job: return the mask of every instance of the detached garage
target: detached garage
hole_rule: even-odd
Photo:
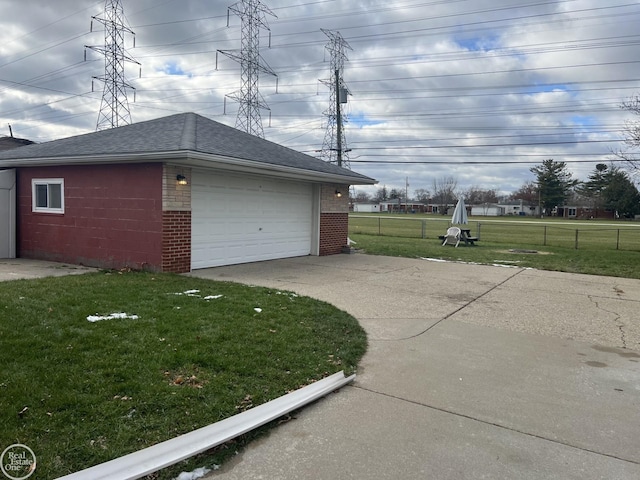
[[[348,221],[348,190],[350,185],[374,184],[375,180],[253,136],[192,113],[186,113],[117,128],[25,147],[0,153],[0,170],[12,170],[16,177],[15,252],[19,257],[69,262],[107,268],[131,268],[186,273],[192,269],[306,255],[325,255],[339,253],[346,244]]]

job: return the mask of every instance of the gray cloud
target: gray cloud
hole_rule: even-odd
[[[330,78],[326,37],[320,29],[339,30],[350,45],[344,76],[350,90],[346,131],[352,169],[376,178],[389,188],[403,188],[407,176],[412,190],[431,187],[434,178],[455,175],[461,190],[473,185],[509,193],[533,177],[528,168],[548,157],[568,162],[576,178],[585,179],[596,163],[572,163],[587,160],[607,162],[617,148],[626,114],[617,106],[636,91],[640,77],[637,25],[640,3],[618,0],[604,4],[595,0],[536,1],[526,0],[384,0],[343,1],[339,0],[263,0],[278,17],[267,16],[272,31],[270,50],[266,30],[261,37],[263,58],[278,75],[277,92],[275,77],[261,76],[261,92],[272,110],[262,115],[266,138],[313,155],[321,148],[325,133],[323,112],[328,108],[328,88],[318,80]],[[103,86],[91,77],[103,75],[103,59],[90,50],[84,62],[84,45],[100,45],[104,38],[97,21],[89,32],[91,16],[102,16],[104,1],[60,0],[53,2],[0,0],[0,135],[8,122],[17,136],[44,141],[94,130]],[[137,90],[129,99],[133,121],[141,121],[178,112],[194,111],[233,126],[237,105],[224,97],[240,88],[239,64],[227,58],[215,52],[240,48],[240,20],[232,14],[227,28],[227,7],[234,2],[214,0],[122,0],[127,21],[136,34],[136,49],[129,34],[125,36],[128,53],[143,65],[140,79],[138,65],[127,65],[127,79]]]

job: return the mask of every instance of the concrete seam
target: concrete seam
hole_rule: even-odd
[[[449,414],[466,419],[502,429],[523,435],[564,446],[588,453],[606,457],[640,466],[640,461],[633,460],[579,446],[533,433],[506,426],[493,422],[477,418],[472,416],[447,409],[407,399],[397,396],[377,391],[357,385],[350,385],[351,388],[355,388],[375,394],[420,406],[443,413]]]
[[[490,293],[494,290],[503,285],[518,275],[525,271],[525,269],[522,269],[489,289],[448,314],[438,321],[431,325],[423,331],[411,336],[403,338],[397,340],[408,340],[416,338],[426,333],[444,321],[448,319],[454,315],[478,300]]]

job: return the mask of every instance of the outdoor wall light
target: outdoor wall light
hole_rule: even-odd
[[[184,175],[180,174],[178,174],[176,178],[178,186],[179,185],[187,185],[188,183],[187,179]]]
[[[335,196],[338,198],[342,197],[342,193],[338,190],[336,188],[335,192]]]

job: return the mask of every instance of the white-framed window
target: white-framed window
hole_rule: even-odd
[[[32,211],[46,213],[64,213],[64,179],[60,178],[53,178],[51,179],[32,179]]]

